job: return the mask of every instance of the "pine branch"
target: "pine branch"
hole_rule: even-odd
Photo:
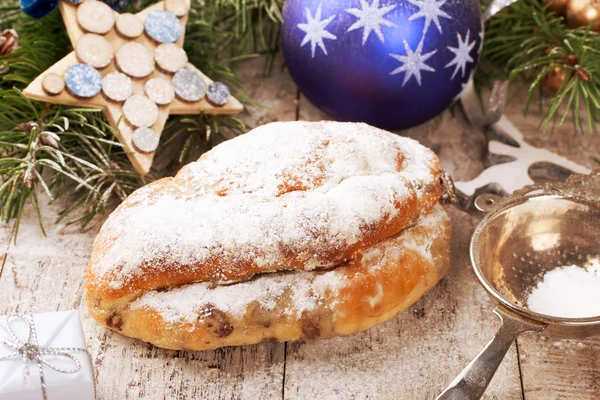
[[[31,121],[22,123],[10,129],[3,128],[0,132],[0,150],[4,156],[0,160],[0,175],[2,182],[0,189],[0,218],[7,222],[12,219],[16,220],[17,226],[26,200],[30,200],[37,214],[40,226],[44,229],[39,209],[38,189],[43,190],[51,201],[63,197],[67,198],[69,204],[60,214],[61,218],[73,214],[78,215],[70,222],[79,222],[83,227],[98,214],[103,212],[113,197],[121,201],[134,190],[144,184],[144,180],[132,170],[120,143],[113,140],[113,130],[106,123],[98,110],[59,109],[52,115],[46,114],[35,122]],[[35,111],[35,106],[16,89],[0,91],[0,110],[8,111],[7,115],[15,115],[27,108]]]
[[[72,108],[27,100],[20,92],[33,79],[72,50],[58,9],[38,21],[23,14],[13,0],[0,0],[0,28],[15,28],[20,36],[20,48],[0,58],[0,64],[8,65],[8,73],[0,77],[0,218],[5,221],[15,220],[17,227],[24,208],[29,200],[43,229],[38,193],[42,192],[52,201],[61,198],[67,200],[59,218],[70,218],[70,222],[85,226],[96,215],[103,212],[111,201],[122,201],[134,190],[146,182],[135,172],[121,146],[115,139],[113,129],[98,110]],[[241,91],[241,82],[229,68],[230,64],[243,59],[265,56],[265,72],[269,70],[278,48],[280,13],[283,0],[193,0],[186,32],[185,47],[191,62],[213,79],[225,82],[231,86],[236,97],[246,104],[251,102]],[[180,152],[176,152],[172,161],[176,168],[192,160],[193,149],[207,150],[220,141],[246,131],[246,127],[239,119],[229,116],[200,116],[170,118],[162,135],[161,146],[178,137],[183,138]],[[138,12],[154,0],[133,1],[124,12]]]
[[[543,101],[543,96],[540,105],[545,110],[540,126],[543,132],[565,122],[567,117],[571,115],[575,132],[593,132],[597,130],[596,124],[600,117],[600,35],[585,28],[575,29],[569,28],[565,21],[551,13],[535,0],[522,0],[493,17],[486,26],[486,36],[481,66],[476,79],[488,80],[492,77],[503,76],[513,80],[522,75],[531,82],[525,112],[527,112],[536,94],[541,94],[544,80],[548,74],[558,68],[565,71],[566,78],[556,94]]]
[[[42,19],[38,20],[29,17],[22,13],[17,5],[18,14],[10,13],[6,15],[0,13],[0,27],[13,28],[18,31],[20,48],[10,53],[0,57],[0,64],[5,64],[9,66],[8,74],[3,75],[0,81],[0,88],[9,89],[15,85],[19,88],[23,88],[38,75],[56,62],[70,51],[70,44],[58,8]],[[0,0],[0,6],[8,2]],[[14,4],[11,0],[10,4]]]

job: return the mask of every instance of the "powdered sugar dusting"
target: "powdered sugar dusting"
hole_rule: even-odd
[[[342,274],[333,271],[317,274],[305,272],[283,274],[270,274],[247,281],[228,286],[221,286],[211,289],[209,284],[205,282],[196,283],[164,292],[151,291],[145,294],[130,305],[130,309],[149,308],[158,311],[165,320],[172,323],[184,320],[191,322],[196,320],[203,307],[209,304],[222,311],[230,313],[234,317],[242,319],[248,306],[253,302],[257,302],[266,310],[271,310],[275,308],[278,300],[288,293],[291,299],[290,306],[283,312],[290,315],[298,315],[304,310],[312,309],[318,304],[324,302],[326,295],[334,296],[343,284],[345,279]]]
[[[267,271],[287,255],[294,254],[306,270],[323,267],[331,267],[344,260],[332,260],[331,253],[364,239],[365,231],[399,214],[398,204],[405,204],[436,178],[431,170],[437,168],[437,160],[434,154],[413,140],[397,136],[362,124],[307,123],[273,123],[260,127],[245,135],[222,144],[185,168],[168,184],[149,185],[135,192],[106,222],[97,241],[108,250],[91,263],[94,273],[101,277],[111,275],[110,287],[117,290],[129,278],[139,273],[141,264],[153,269],[168,268],[192,268],[199,264],[214,264],[213,259],[226,260],[213,273],[212,280],[223,281],[235,274],[236,265],[250,262]]]
[[[268,199],[255,195],[224,197],[209,195],[199,198],[164,196],[141,207],[125,209],[106,225],[122,230],[118,240],[97,267],[96,272],[105,273],[116,265],[122,265],[121,274],[134,273],[140,263],[147,263],[168,258],[179,264],[189,264],[215,256],[225,256],[237,261],[250,254],[235,254],[242,248],[252,249],[251,257],[265,264],[284,258],[286,252],[295,252],[309,261],[320,246],[326,251],[325,236],[331,246],[355,243],[359,239],[362,227],[376,223],[394,212],[393,200],[406,198],[412,195],[406,181],[388,176],[351,178],[326,193],[292,192],[274,199]],[[387,183],[389,193],[379,193],[376,185]],[[349,195],[357,192],[362,193],[361,197]],[[382,196],[389,196],[384,202]]]
[[[284,313],[293,317],[298,317],[306,310],[311,310],[318,306],[323,306],[334,310],[339,299],[338,295],[341,289],[350,283],[347,279],[344,265],[331,270],[323,272],[303,272],[264,274],[249,281],[228,285],[212,287],[206,282],[195,283],[166,291],[150,291],[131,303],[130,309],[146,308],[156,310],[167,322],[174,323],[183,320],[191,322],[195,321],[201,313],[202,308],[209,304],[220,310],[240,319],[245,315],[247,308],[251,303],[256,302],[268,312],[285,302],[286,306]],[[384,250],[378,245],[363,253],[363,263],[367,265],[373,263],[373,268],[379,268],[383,265],[396,265],[385,261],[386,256],[394,260],[399,260],[406,243],[431,261],[430,240],[416,241],[409,230],[401,234],[400,240],[390,238],[383,242]],[[440,225],[448,216],[439,204],[431,213],[421,219],[417,227]],[[381,290],[371,301],[378,302],[384,294]],[[289,295],[289,301],[282,300]]]
[[[419,239],[414,239],[416,238],[408,236],[402,240],[401,244],[403,248],[407,248],[415,251],[420,254],[420,256],[427,260],[431,261],[432,257],[430,249],[433,244],[433,238],[428,236],[424,237],[419,237]]]
[[[328,122],[324,123],[302,122],[276,122],[258,127],[247,134],[221,144],[212,151],[204,154],[198,162],[190,164],[182,170],[176,179],[203,187],[218,188],[230,194],[251,193],[261,192],[268,196],[282,195],[280,189],[285,181],[291,181],[304,190],[326,191],[349,177],[401,172],[411,180],[426,181],[430,179],[431,172],[424,166],[432,166],[436,161],[435,154],[412,139],[402,137],[362,124]],[[406,157],[405,162],[398,157]]]

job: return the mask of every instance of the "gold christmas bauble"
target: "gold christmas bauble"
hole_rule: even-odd
[[[592,29],[593,31],[600,32],[600,0],[569,0],[567,7],[567,20],[570,26],[574,28],[586,26],[593,22]]]
[[[542,82],[542,86],[548,91],[553,94],[557,93],[561,87],[563,83],[566,78],[566,71],[564,68],[557,66],[545,76]]]
[[[569,4],[569,0],[542,0],[542,4],[549,6],[549,10],[553,11],[557,16],[564,16],[566,15],[567,5]]]

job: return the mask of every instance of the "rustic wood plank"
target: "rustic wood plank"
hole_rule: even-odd
[[[434,289],[406,311],[387,323],[358,334],[322,342],[292,343],[288,345],[284,399],[431,399],[441,392],[490,339],[498,326],[498,322],[491,312],[493,305],[472,274],[468,254],[468,245],[471,234],[480,217],[476,214],[469,214],[450,208],[453,223],[452,270]],[[478,174],[477,168],[482,168],[481,158],[476,161],[484,144],[481,133],[469,130],[461,118],[451,119],[448,113],[432,122],[401,133],[430,146],[440,154],[445,168],[457,175]],[[490,386],[485,398],[522,399],[516,348],[513,346]],[[300,118],[313,120],[328,119],[301,97],[300,102]]]
[[[600,395],[600,337],[576,340],[562,340],[549,338],[542,335],[527,334],[518,339],[519,352],[526,400],[569,399],[586,400],[598,399]]]
[[[236,66],[235,70],[237,74],[244,83],[244,89],[249,95],[255,104],[248,105],[245,112],[239,116],[250,128],[276,121],[292,121],[297,119],[297,89],[288,72],[282,68],[283,60],[280,54],[275,61],[273,70],[269,76],[264,76],[263,69],[266,61],[262,58],[247,61]]]
[[[8,300],[0,302],[0,316],[9,312],[43,312],[79,308],[83,286],[82,276],[89,257],[89,251],[95,232],[80,233],[75,227],[54,223],[57,216],[56,207],[47,205],[42,194],[40,204],[44,214],[44,223],[48,236],[44,238],[32,208],[26,204],[19,230],[16,245],[12,239],[8,248],[5,265],[0,278],[0,291]]]

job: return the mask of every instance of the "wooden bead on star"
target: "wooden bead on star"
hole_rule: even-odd
[[[53,73],[49,73],[43,78],[42,85],[45,91],[50,95],[57,95],[61,93],[65,88],[65,82],[63,77],[59,75]]]
[[[141,20],[134,15],[129,13],[125,13],[119,15],[116,20],[116,31],[123,36],[127,38],[136,38],[141,35],[144,31],[144,26]]]
[[[102,36],[97,34],[89,33],[82,36],[77,43],[75,47],[75,52],[80,61],[96,68],[103,68],[109,65],[113,58],[113,46]]]
[[[115,21],[115,16],[113,11],[109,6],[102,2],[98,1],[85,1],[82,3],[77,5],[77,21],[83,29],[89,32],[99,34],[106,34],[113,28]]]

